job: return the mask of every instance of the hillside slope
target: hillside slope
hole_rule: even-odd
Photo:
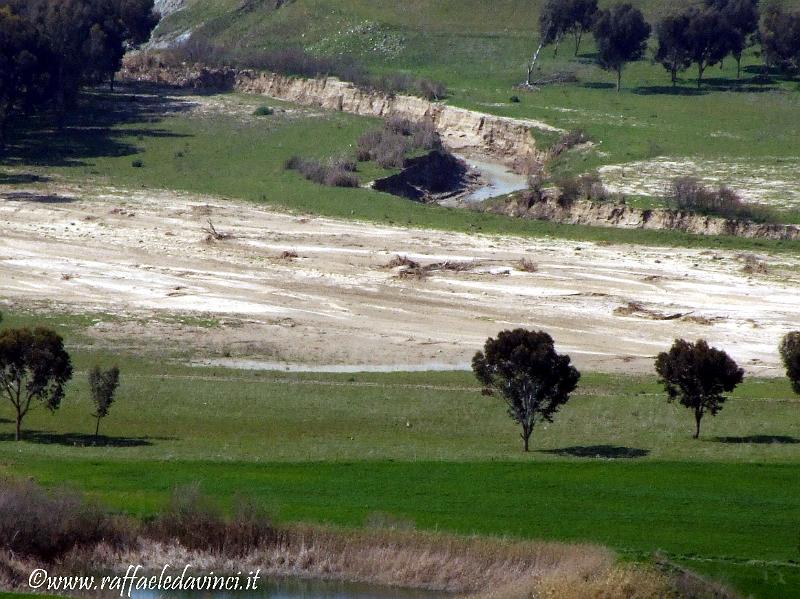
[[[537,92],[522,92],[513,87],[524,79],[526,62],[537,44],[538,0],[500,0],[490,3],[473,0],[412,0],[402,3],[386,0],[292,0],[275,9],[275,0],[187,0],[185,8],[164,18],[156,36],[172,38],[191,31],[233,51],[299,48],[318,56],[351,55],[374,73],[400,71],[443,81],[449,87],[448,103],[505,116],[536,119],[566,130],[584,128],[595,142],[594,147],[566,154],[552,169],[557,173],[578,173],[606,167],[604,177],[614,190],[645,199],[660,194],[673,176],[693,174],[713,183],[728,183],[749,199],[796,209],[800,204],[800,123],[800,86],[796,80],[765,74],[757,48],[750,48],[744,57],[742,78],[738,80],[733,59],[709,69],[703,89],[696,90],[693,67],[686,71],[677,89],[671,87],[668,73],[649,58],[626,67],[622,94],[613,92],[613,76],[596,66],[592,36],[587,36],[576,56],[571,38],[563,42],[556,57],[551,47],[542,52],[538,77],[566,70],[576,78],[574,83],[544,86]],[[669,10],[665,4],[651,0],[637,0],[653,24]],[[800,7],[799,0],[786,0],[787,7]],[[668,6],[675,7],[689,0],[680,0]]]

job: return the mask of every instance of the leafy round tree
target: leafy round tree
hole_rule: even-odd
[[[687,35],[689,23],[689,16],[685,13],[665,17],[656,27],[658,46],[654,59],[670,72],[672,85],[676,86],[678,73],[689,67],[692,62],[689,49],[689,41]]]
[[[730,392],[743,380],[744,372],[726,352],[709,346],[707,342],[701,339],[694,343],[681,339],[676,339],[669,352],[663,352],[658,355],[655,362],[655,368],[668,395],[668,402],[678,399],[682,405],[694,412],[696,426],[694,438],[699,438],[701,421],[706,412],[715,415],[721,410],[726,399],[723,393]]]
[[[686,34],[689,45],[689,54],[693,63],[697,64],[697,88],[701,86],[703,74],[708,67],[718,64],[731,52],[742,43],[741,35],[717,9],[706,7],[690,7],[686,13],[689,19]]]
[[[8,329],[0,333],[0,390],[14,407],[16,418],[16,429],[15,438],[18,442],[21,438],[21,425],[24,418],[37,402],[53,412],[58,408],[63,398],[65,385],[72,375],[71,360],[63,345],[63,339],[55,332],[46,328],[38,327],[32,330],[28,328]]]
[[[794,331],[785,335],[780,343],[779,350],[788,377],[795,393],[800,394],[800,331]]]
[[[614,6],[607,10],[598,11],[594,27],[594,35],[598,50],[598,61],[601,67],[617,74],[617,91],[620,90],[623,67],[629,62],[640,60],[644,56],[651,31],[651,27],[645,20],[641,11],[626,3]]]
[[[560,407],[568,401],[570,393],[576,388],[581,374],[570,363],[570,356],[557,354],[553,340],[546,332],[520,329],[501,331],[497,337],[488,339],[482,352],[477,352],[472,361],[472,368],[477,378],[484,385],[486,394],[499,394],[507,404],[509,416],[521,426],[524,451],[529,451],[529,442],[535,425],[539,420],[551,421]]]

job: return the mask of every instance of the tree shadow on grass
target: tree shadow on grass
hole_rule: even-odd
[[[131,139],[154,137],[185,137],[155,125],[167,117],[187,112],[195,106],[185,98],[185,93],[170,89],[145,87],[132,84],[119,87],[116,91],[90,90],[82,94],[79,104],[69,112],[60,127],[53,114],[44,112],[25,118],[18,118],[10,123],[6,146],[0,152],[0,165],[19,167],[28,165],[54,167],[89,166],[87,160],[103,157],[118,157],[136,154],[140,150]]]
[[[668,85],[640,86],[632,89],[632,93],[639,95],[663,95],[686,96],[699,96],[708,94],[709,90],[704,88],[698,89],[699,88],[682,85],[673,86]]]
[[[591,446],[575,446],[546,450],[540,450],[541,453],[563,456],[589,458],[620,459],[627,459],[640,458],[649,455],[650,451],[644,449],[610,445],[595,445]]]
[[[10,192],[2,195],[2,199],[13,201],[38,203],[47,204],[64,204],[74,202],[76,198],[54,194],[27,192]]]
[[[48,182],[51,178],[29,173],[0,173],[0,184],[5,185],[21,185]]]
[[[49,432],[24,430],[21,437],[23,441],[45,445],[57,445],[75,447],[113,447],[117,448],[132,447],[152,446],[154,441],[166,441],[177,440],[173,437],[110,437],[103,435],[96,437],[90,434],[74,433],[53,433]],[[0,437],[0,442],[14,441],[14,433],[2,433]]]
[[[641,86],[632,89],[633,93],[641,95],[701,96],[713,92],[726,92],[757,93],[772,92],[778,90],[772,79],[764,80],[758,77],[736,79],[717,77],[705,77],[700,88],[696,87],[696,82],[689,79],[679,81],[678,85],[663,85]]]
[[[750,436],[732,436],[714,437],[713,440],[720,443],[737,444],[796,444],[800,443],[800,439],[791,436],[779,435],[752,435]]]
[[[612,83],[608,82],[585,82],[581,84],[582,87],[590,89],[615,89],[616,85]]]

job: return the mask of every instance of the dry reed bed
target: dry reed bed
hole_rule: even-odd
[[[381,585],[446,591],[476,599],[576,599],[581,598],[614,599],[645,599],[691,597],[735,598],[728,590],[683,571],[666,573],[654,567],[619,563],[611,550],[597,545],[458,537],[438,534],[389,530],[346,531],[308,526],[294,526],[280,531],[276,538],[241,556],[201,550],[188,550],[178,543],[164,543],[141,537],[126,548],[116,549],[104,544],[70,553],[54,567],[63,573],[114,571],[135,563],[157,572],[165,564],[191,564],[194,571],[235,571],[260,568],[263,576],[281,576],[348,581]],[[34,564],[4,556],[0,561],[0,584],[6,588],[21,587]]]

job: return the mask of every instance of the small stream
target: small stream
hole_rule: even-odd
[[[528,177],[513,172],[503,164],[472,159],[468,159],[462,156],[457,156],[469,164],[470,168],[480,173],[481,180],[484,184],[466,195],[440,202],[441,205],[450,207],[469,206],[474,205],[495,197],[526,189],[528,185]]]
[[[171,591],[167,592],[134,590],[130,599],[194,599],[199,597],[206,599],[444,599],[451,595],[440,592],[333,581],[311,580],[288,578],[275,578],[259,581],[258,591],[240,591],[232,592],[210,591]]]

